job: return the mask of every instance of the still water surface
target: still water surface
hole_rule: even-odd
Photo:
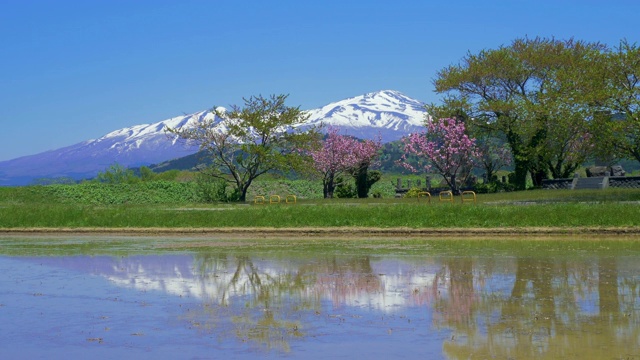
[[[0,238],[0,358],[248,358],[303,358],[550,359],[640,359],[640,241],[555,240],[535,241],[428,241],[299,242],[289,247],[286,242],[219,241],[213,246],[203,246],[203,240],[181,239],[179,247],[169,246],[177,240],[97,238],[85,239]]]

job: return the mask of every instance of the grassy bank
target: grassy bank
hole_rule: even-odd
[[[0,191],[0,229],[41,227],[46,228],[156,228],[271,227],[275,228],[330,227],[392,228],[403,227],[415,229],[430,228],[451,228],[594,227],[634,227],[640,225],[640,191],[617,189],[602,191],[534,191],[479,195],[477,203],[461,203],[457,197],[454,204],[439,202],[435,197],[429,205],[425,200],[419,202],[415,199],[394,199],[302,200],[294,204],[195,204],[183,201],[173,201],[157,204],[143,204],[93,205],[82,202],[61,199],[55,194],[41,195],[41,189],[27,188]]]

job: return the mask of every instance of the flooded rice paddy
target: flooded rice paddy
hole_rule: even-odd
[[[590,239],[566,238],[527,240],[394,239],[272,240],[178,238],[68,237],[0,237],[0,358],[198,358],[307,358],[552,359],[640,359],[640,239]]]

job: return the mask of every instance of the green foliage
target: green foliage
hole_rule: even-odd
[[[99,172],[95,180],[102,183],[113,184],[130,184],[135,183],[140,181],[140,178],[136,177],[133,171],[122,166],[116,163],[112,165],[107,169],[103,172]]]
[[[334,194],[335,197],[340,198],[357,198],[358,195],[356,186],[353,182],[346,179],[342,177],[339,177],[335,179],[337,184]]]
[[[56,202],[60,201],[55,196],[45,191],[49,186],[43,186],[37,185],[39,186],[6,187],[0,187],[0,207],[4,204],[16,205],[25,204],[38,204]]]
[[[174,169],[175,170],[170,170],[155,174],[154,178],[152,179],[156,180],[173,181],[177,181],[179,177],[184,174],[180,170]]]
[[[604,74],[601,78],[599,86],[603,99],[602,106],[595,114],[593,118],[593,133],[596,139],[596,151],[599,157],[604,159],[611,158],[620,158],[633,159],[640,163],[640,46],[623,39],[615,49],[607,53],[600,65],[600,69]]]
[[[425,191],[421,189],[416,187],[412,187],[402,196],[405,198],[417,198],[419,195],[419,193]]]
[[[299,126],[305,123],[309,115],[296,107],[290,107],[285,104],[287,95],[273,95],[267,98],[260,96],[244,99],[245,105],[241,107],[233,105],[229,111],[212,110],[214,117],[205,119],[189,129],[168,128],[167,132],[185,140],[194,141],[209,157],[210,165],[203,166],[201,170],[211,176],[226,181],[233,178],[233,184],[239,195],[240,201],[245,201],[248,189],[256,178],[271,171],[286,171],[306,168],[305,159],[300,150],[311,146],[319,135],[314,129],[304,130]]]
[[[111,204],[163,204],[196,203],[202,201],[198,194],[194,183],[183,183],[164,181],[151,181],[134,183],[112,184],[89,182],[76,185],[56,185],[40,187],[39,191],[47,198],[54,198],[63,203],[104,205]]]
[[[322,188],[317,185],[322,183],[319,181],[314,181],[303,179],[298,180],[276,179],[272,179],[270,180],[256,181],[252,187],[248,194],[250,199],[256,196],[260,196],[279,195],[285,197],[288,195],[294,195],[298,198],[303,199],[322,199],[323,197]]]
[[[221,179],[211,177],[203,173],[199,173],[196,178],[196,183],[197,191],[200,201],[205,202],[222,202],[239,201],[240,195],[237,189],[229,190],[229,182]]]
[[[395,186],[390,179],[390,178],[383,175],[381,180],[372,185],[371,191],[374,195],[379,194],[381,198],[391,198],[395,197]]]
[[[145,166],[143,166],[139,169],[140,175],[140,179],[143,181],[151,181],[155,179],[156,178],[156,174],[149,168]]]
[[[531,175],[534,184],[538,186],[545,176],[563,177],[572,172],[583,162],[590,148],[590,137],[587,120],[594,112],[594,105],[602,102],[599,96],[599,85],[594,81],[604,77],[596,70],[604,48],[601,44],[570,40],[565,41],[543,38],[527,39],[515,39],[509,46],[467,54],[459,64],[450,66],[438,72],[435,82],[436,91],[447,95],[442,106],[431,105],[428,110],[431,115],[437,117],[458,117],[495,136],[505,138],[514,158],[516,187],[521,190],[526,189],[527,174]]]
[[[479,194],[488,193],[507,192],[511,191],[515,191],[515,185],[511,183],[504,183],[496,181],[485,183],[478,183],[474,185],[474,191]]]
[[[31,185],[45,185],[64,184],[75,184],[77,181],[70,177],[57,177],[55,178],[39,178],[33,181]]]
[[[398,140],[389,142],[382,145],[381,154],[379,158],[377,169],[378,169],[385,173],[407,174],[411,172],[402,166],[397,164],[404,154],[405,156],[404,147],[402,140]],[[416,161],[416,156],[412,154],[405,155],[409,161]]]

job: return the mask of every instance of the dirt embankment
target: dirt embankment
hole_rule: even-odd
[[[249,238],[278,237],[327,237],[331,238],[394,237],[432,237],[449,236],[472,237],[503,236],[517,236],[530,235],[534,236],[557,235],[620,235],[635,236],[640,235],[640,227],[533,227],[511,228],[424,228],[420,229],[408,228],[377,228],[335,227],[313,228],[309,227],[299,228],[259,228],[254,228],[20,228],[0,229],[0,235],[52,235],[93,234],[135,236],[150,236],[154,235],[167,236],[216,236]]]

